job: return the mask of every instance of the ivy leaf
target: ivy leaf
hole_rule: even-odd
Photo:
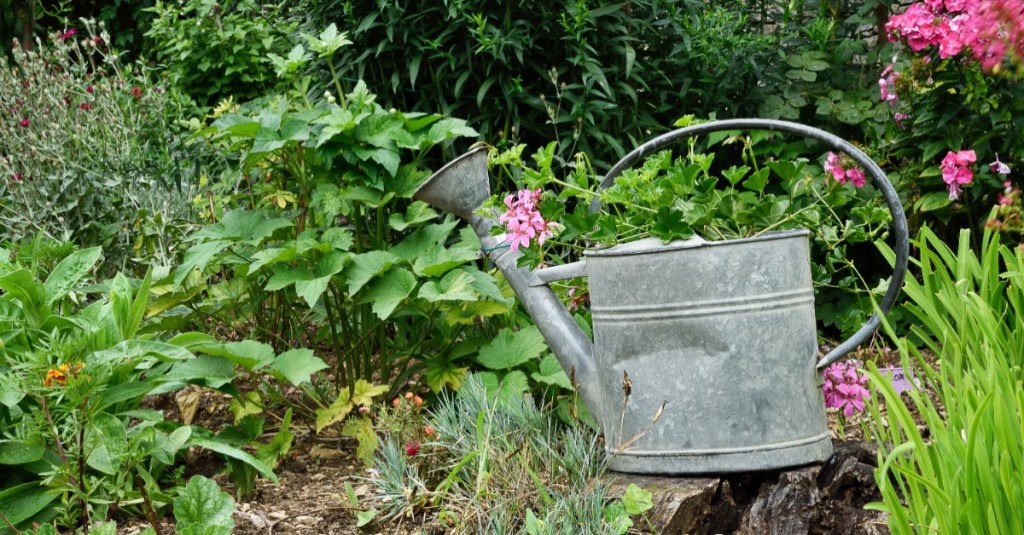
[[[229,535],[235,524],[232,516],[235,509],[235,503],[230,495],[222,491],[215,482],[201,475],[192,477],[179,495],[174,501],[174,513],[177,531],[182,532],[191,526],[214,526],[218,528],[215,533]]]
[[[487,368],[498,370],[511,369],[534,359],[547,350],[547,345],[537,326],[530,326],[518,331],[513,331],[507,328],[503,329],[492,341],[482,346],[476,360]]]
[[[426,203],[421,201],[415,201],[407,209],[405,214],[393,213],[389,219],[389,226],[398,231],[402,231],[411,226],[420,224],[438,217],[438,213]]]
[[[473,277],[463,271],[455,270],[449,272],[439,281],[428,281],[423,284],[418,296],[430,302],[447,301],[474,301],[479,299],[472,287]]]
[[[372,303],[371,310],[382,320],[386,320],[394,311],[413,291],[418,283],[418,278],[405,268],[395,268],[389,270],[369,284],[360,294],[358,303]]]
[[[311,376],[318,371],[328,368],[327,364],[321,359],[315,356],[311,349],[292,349],[277,356],[270,368],[270,372],[280,380],[284,380],[296,386],[311,382]]]
[[[386,251],[376,250],[357,255],[352,258],[352,264],[346,268],[344,275],[348,283],[349,294],[355,294],[368,282],[373,278],[383,273],[393,266],[399,259],[393,254]]]

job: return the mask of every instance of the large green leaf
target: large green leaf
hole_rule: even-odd
[[[279,290],[300,281],[308,281],[316,278],[311,271],[304,267],[291,268],[286,266],[275,266],[274,274],[270,278],[264,288],[264,290],[270,292]]]
[[[542,358],[537,372],[533,372],[531,376],[536,382],[560,387],[568,390],[572,390],[573,386],[570,381],[569,378],[555,357],[549,353]]]
[[[342,388],[339,393],[337,398],[329,407],[316,410],[316,432],[318,433],[323,429],[333,424],[341,421],[350,413],[354,406],[348,389]]]
[[[403,231],[411,226],[418,225],[436,218],[440,215],[427,204],[421,201],[415,201],[407,209],[405,214],[393,213],[389,218],[389,226],[398,231]]]
[[[481,347],[477,360],[481,364],[491,369],[501,370],[513,368],[536,358],[548,348],[537,326],[530,326],[518,331],[513,331],[507,328],[499,332],[495,339]]]
[[[461,265],[477,259],[477,250],[459,247],[454,247],[450,249],[444,247],[439,244],[435,244],[425,249],[417,258],[413,265],[414,272],[423,276],[440,276]]]
[[[221,240],[238,241],[254,245],[258,244],[278,229],[292,226],[293,222],[285,218],[271,218],[262,213],[244,210],[234,210],[224,215],[220,222],[205,226],[188,239],[193,240]]]
[[[391,248],[390,252],[402,260],[410,263],[414,262],[419,255],[433,245],[442,243],[450,234],[457,225],[456,221],[450,221],[440,224],[433,224],[418,228],[411,234],[404,239],[397,245]]]
[[[230,495],[222,491],[215,482],[203,476],[196,475],[190,479],[174,502],[174,512],[177,532],[182,533],[194,526],[206,528],[215,527],[214,531],[205,530],[200,532],[205,534],[230,535],[235,523],[232,515],[235,509],[235,503]]]
[[[348,285],[349,294],[353,295],[372,279],[386,271],[398,261],[397,257],[390,252],[376,250],[357,255],[352,258],[352,264],[347,267],[344,272]]]
[[[125,340],[110,349],[94,352],[92,357],[96,362],[113,363],[118,363],[145,356],[151,356],[158,360],[170,362],[192,360],[196,356],[188,350],[178,345],[150,340]]]
[[[93,269],[102,255],[101,247],[93,247],[75,252],[63,259],[53,270],[43,285],[45,294],[45,304],[49,306],[66,295],[79,284],[84,277]]]
[[[5,465],[18,465],[33,462],[43,458],[45,451],[45,447],[41,444],[36,443],[23,440],[4,440],[0,442],[0,464]]]
[[[386,320],[394,311],[414,290],[418,282],[417,277],[405,268],[393,268],[371,282],[360,294],[359,303],[372,303],[371,310],[382,320]]]
[[[0,492],[0,511],[7,521],[0,521],[0,535],[6,535],[13,532],[9,529],[8,523],[18,526],[46,509],[52,502],[58,498],[58,494],[48,493],[46,488],[42,487],[37,482],[30,482],[8,488]]]
[[[277,477],[270,468],[250,454],[242,450],[211,439],[193,436],[189,440],[187,445],[201,447],[220,454],[243,462],[257,470],[262,476],[275,483],[279,482]]]
[[[242,367],[248,371],[259,370],[271,364],[275,358],[275,353],[272,347],[268,344],[252,340],[243,340],[245,341],[233,342],[211,346],[204,346],[201,351],[209,355],[222,357]]]
[[[310,382],[312,374],[329,367],[323,360],[315,356],[311,349],[292,349],[277,356],[270,368],[270,372],[280,380],[286,381],[294,385],[299,385]]]
[[[235,376],[235,364],[229,360],[218,356],[202,355],[194,359],[174,365],[168,373],[161,378],[171,382],[176,381],[184,383],[199,382],[211,388],[219,388],[233,380]],[[157,393],[166,389],[158,388]]]
[[[473,288],[474,278],[463,271],[455,270],[449,272],[439,281],[428,281],[421,286],[419,297],[431,302],[446,301],[476,301],[478,296]]]
[[[203,271],[209,262],[217,255],[229,246],[232,242],[225,240],[214,240],[190,247],[186,252],[183,260],[175,272],[174,281],[174,286],[179,287],[184,279],[195,270]]]

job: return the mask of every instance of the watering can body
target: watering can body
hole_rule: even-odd
[[[664,244],[653,238],[586,254],[586,263],[593,324],[595,367],[602,372],[595,387],[602,391],[594,414],[600,421],[612,470],[641,473],[705,473],[759,470],[798,465],[823,460],[832,453],[816,366],[817,348],[813,292],[808,257],[808,231],[787,231],[746,239],[711,242],[692,240]]]
[[[751,238],[710,242],[696,238],[664,244],[652,238],[587,252],[581,262],[533,271],[517,265],[522,253],[501,247],[500,239],[489,235],[496,221],[474,212],[489,195],[485,151],[477,150],[456,159],[425,182],[413,197],[467,219],[481,238],[484,249],[516,292],[603,431],[611,469],[624,472],[658,474],[701,474],[776,469],[827,460],[832,450],[825,416],[820,369],[840,358],[872,335],[881,321],[876,314],[859,331],[817,362],[817,338],[807,230],[772,232]],[[780,121],[743,119],[722,121],[677,130],[642,145],[626,156],[606,175],[604,187],[629,166],[663,146],[699,134],[730,129],[769,129],[813,137],[851,156],[875,181],[893,215],[896,266],[889,287],[878,308],[884,313],[896,301],[909,255],[905,220],[897,195],[877,165],[851,144],[814,128]],[[593,323],[593,341],[585,335],[550,288],[552,281],[587,276]]]

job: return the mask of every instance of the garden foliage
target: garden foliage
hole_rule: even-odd
[[[895,534],[915,533],[1012,532],[1024,523],[1020,502],[1024,495],[1024,463],[1019,453],[1024,447],[1024,393],[1021,389],[1024,348],[1024,252],[999,244],[999,234],[987,231],[981,238],[979,252],[972,251],[969,231],[962,231],[956,249],[944,244],[934,232],[924,228],[917,242],[921,255],[913,262],[920,275],[907,279],[908,311],[916,318],[910,332],[926,349],[921,351],[908,338],[896,338],[905,369],[913,368],[923,387],[899,396],[888,379],[872,365],[869,373],[876,397],[885,400],[886,414],[881,413],[877,402],[869,403],[872,419],[870,430],[880,446],[880,463],[875,477],[885,501],[874,506],[890,513],[889,526]],[[912,417],[915,412],[924,420],[927,435]],[[934,365],[925,356],[928,351],[938,358]]]
[[[172,90],[156,81],[143,65],[121,61],[117,51],[110,48],[108,33],[93,25],[52,34],[47,42],[15,42],[11,61],[0,57],[0,240],[19,240],[40,233],[52,239],[75,242],[81,246],[103,246],[113,267],[135,257],[146,263],[168,263],[174,258],[178,226],[190,218],[189,192],[194,181],[197,163],[194,150],[183,146],[176,135],[176,115],[179,110]]]
[[[277,457],[260,454],[253,456],[240,448],[246,443],[196,427],[164,419],[161,411],[141,408],[141,400],[148,395],[174,391],[194,382],[236,394],[231,384],[235,378],[232,345],[222,345],[202,333],[153,333],[146,324],[152,279],[150,275],[137,282],[122,275],[90,289],[82,286],[101,258],[99,247],[71,252],[47,273],[20,264],[7,249],[0,250],[0,341],[0,424],[0,464],[5,465],[0,510],[11,524],[22,527],[56,518],[59,525],[84,527],[118,509],[151,517],[170,503],[179,476],[178,459],[191,447],[205,448],[239,462],[267,478],[276,479],[270,468]],[[271,374],[300,383],[291,358],[274,360],[271,353]],[[85,292],[102,292],[92,301]]]

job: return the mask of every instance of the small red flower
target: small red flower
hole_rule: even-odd
[[[65,41],[77,34],[77,30],[75,28],[71,28],[63,33],[61,35],[59,38],[61,41]]]
[[[91,105],[88,103],[83,103],[78,107],[83,110],[89,110],[91,109]]]
[[[143,93],[142,89],[138,86],[134,86],[130,92],[131,96],[137,99],[141,99],[143,95]]]
[[[23,175],[20,173],[15,173],[11,175],[11,180],[15,181],[19,181],[23,180]]]
[[[406,444],[405,449],[408,456],[414,456],[418,454],[422,445],[419,442],[414,440]]]
[[[20,126],[24,128],[29,126],[30,124],[30,120],[28,119],[22,119],[19,124]]]
[[[104,44],[105,42],[101,36],[97,36],[94,38],[97,46],[100,46]]]
[[[93,85],[92,87],[91,85],[87,87],[86,91],[91,94],[92,92],[93,94],[94,90]]]

